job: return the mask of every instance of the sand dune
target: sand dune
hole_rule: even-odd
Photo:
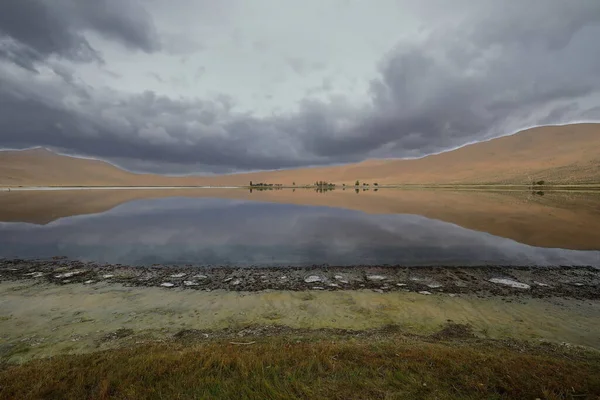
[[[307,189],[252,192],[240,189],[196,189],[190,190],[119,190],[39,192],[0,192],[0,222],[27,222],[39,224],[49,223],[62,217],[103,212],[132,200],[171,197],[202,197],[225,198],[304,205],[337,207],[379,214],[413,214],[456,224],[466,228],[489,233],[530,245],[583,250],[600,249],[600,202],[597,194],[575,193],[546,193],[545,197],[526,192],[501,193],[488,191],[465,192],[383,189],[376,192],[368,191],[356,193],[351,189],[320,193]]]
[[[415,160],[368,160],[360,163],[337,166],[213,176],[170,177],[148,174],[135,174],[120,169],[105,162],[58,155],[43,149],[0,152],[0,186],[110,186],[114,185],[141,186],[248,185],[249,181],[301,185],[323,180],[340,184],[354,184],[355,180],[385,184],[441,184],[464,183],[529,183],[533,180],[544,180],[550,183],[600,183],[600,124],[574,124],[572,125],[539,127],[523,131],[517,134],[467,146],[456,150]]]
[[[177,179],[158,175],[146,174],[136,174],[125,171],[104,161],[71,157],[57,154],[45,149],[40,148],[31,150],[17,151],[6,151],[0,152],[0,186],[130,186],[157,186],[164,186],[196,183],[201,180],[195,177],[193,181],[185,180],[181,182]]]

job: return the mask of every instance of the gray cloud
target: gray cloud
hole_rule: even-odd
[[[87,29],[110,39],[116,40],[130,48],[150,52],[160,49],[159,42],[150,17],[143,8],[141,3],[133,0],[81,0],[55,0],[51,2],[40,0],[3,0],[0,4],[0,55],[22,66],[32,67],[34,62],[39,61],[49,56],[54,55],[77,61],[97,61],[101,59],[100,53],[90,45],[84,34]]]
[[[587,2],[577,13],[563,13],[562,16],[576,14],[567,22],[541,21],[539,26],[529,26],[523,37],[514,33],[512,18],[501,21],[493,20],[492,29],[487,31],[488,21],[479,22],[478,30],[458,28],[451,31],[434,31],[423,42],[401,43],[384,58],[380,66],[381,76],[370,83],[374,109],[358,121],[356,127],[342,135],[327,134],[323,118],[312,136],[304,142],[312,152],[321,155],[333,155],[372,152],[376,155],[388,157],[426,155],[473,141],[509,133],[514,129],[534,124],[548,124],[572,121],[584,116],[597,119],[600,115],[576,104],[578,100],[591,95],[597,95],[600,90],[600,54],[593,50],[600,31],[597,25],[600,21],[600,3]],[[560,11],[564,7],[557,7],[554,12]]]
[[[6,147],[51,146],[75,153],[106,158],[133,169],[173,172],[214,172],[282,168],[356,161],[371,157],[416,157],[507,133],[528,125],[558,123],[600,117],[600,54],[595,50],[600,31],[600,2],[582,0],[575,5],[556,0],[508,4],[462,0],[452,5],[438,0],[430,0],[426,9],[418,9],[435,29],[426,26],[417,38],[403,39],[378,62],[378,75],[370,83],[369,98],[360,106],[340,96],[324,100],[304,99],[296,111],[261,117],[238,111],[236,99],[224,95],[201,99],[173,98],[151,92],[134,93],[105,88],[93,88],[74,78],[71,70],[48,58],[51,54],[68,60],[88,61],[100,58],[100,52],[90,46],[83,32],[91,29],[108,39],[145,52],[159,51],[161,42],[149,16],[135,2],[76,2],[61,0],[53,10],[42,1],[6,0],[0,4],[0,56],[0,126],[0,145]],[[52,71],[48,79],[31,79],[33,61]],[[285,60],[300,74],[310,62],[296,57]],[[461,6],[474,6],[468,14],[456,12]],[[323,80],[323,86],[330,90],[331,80]],[[190,79],[198,76],[200,69],[194,69]]]

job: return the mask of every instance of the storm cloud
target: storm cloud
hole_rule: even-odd
[[[130,169],[174,173],[202,173],[284,168],[352,162],[374,157],[417,157],[506,134],[530,126],[596,120],[600,115],[600,52],[596,43],[600,33],[600,2],[593,0],[568,3],[561,0],[495,1],[419,2],[381,0],[379,9],[357,1],[284,3],[265,0],[249,3],[233,0],[218,2],[175,0],[167,4],[156,0],[139,1],[7,0],[0,3],[0,148],[45,146],[69,153],[108,159]]]

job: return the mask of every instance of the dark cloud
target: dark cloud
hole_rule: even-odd
[[[545,41],[521,41],[507,32],[499,47],[500,34],[493,35],[493,40],[472,40],[477,34],[471,30],[432,33],[424,43],[399,44],[381,63],[381,78],[373,81],[371,87],[374,109],[343,135],[327,133],[324,114],[316,115],[311,136],[303,141],[313,153],[324,156],[328,154],[333,155],[365,153],[388,157],[417,156],[433,153],[477,140],[508,133],[515,129],[534,124],[548,124],[572,121],[583,115],[598,118],[600,114],[587,112],[585,105],[575,105],[577,100],[600,92],[600,53],[594,50],[596,38],[600,35],[600,27],[585,24],[600,22],[600,3],[594,3],[595,20],[588,14],[579,20],[578,31],[573,30],[574,23],[545,26],[544,30],[549,37],[539,36],[552,41],[551,37],[568,36],[568,46],[547,45]]]
[[[297,112],[261,118],[236,112],[236,99],[222,95],[209,99],[174,99],[149,92],[129,94],[107,89],[93,89],[71,78],[70,71],[46,59],[51,54],[73,60],[87,61],[99,56],[85,39],[84,30],[93,30],[133,48],[148,52],[158,49],[150,18],[134,4],[114,1],[84,2],[56,1],[63,8],[51,9],[45,1],[6,0],[0,3],[0,30],[4,35],[0,50],[6,59],[0,63],[0,145],[7,147],[51,146],[78,154],[107,158],[134,169],[173,172],[223,172],[294,167],[356,161],[369,157],[418,157],[537,124],[561,123],[600,117],[600,53],[596,50],[600,29],[600,2],[582,0],[566,7],[564,1],[532,1],[518,7],[481,0],[467,19],[430,30],[415,40],[401,42],[379,62],[379,76],[371,82],[369,104],[359,107],[337,97],[326,101],[302,100]],[[36,59],[52,72],[51,78],[39,79],[25,69]],[[455,12],[445,2],[430,1],[439,5],[439,19]],[[299,71],[308,64],[288,61]],[[76,16],[72,23],[65,16]],[[457,4],[474,4],[465,0]]]
[[[58,56],[77,61],[98,61],[102,56],[91,46],[83,33],[87,30],[93,31],[107,38],[118,41],[130,48],[150,52],[157,50],[159,46],[158,38],[149,15],[145,12],[141,3],[131,0],[3,0],[0,3],[0,55],[22,66],[26,66],[31,69],[34,63],[52,55]]]

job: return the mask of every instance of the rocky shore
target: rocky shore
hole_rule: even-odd
[[[53,283],[59,285],[78,284],[93,285],[100,283],[117,283],[125,286],[160,287],[169,290],[183,289],[208,291],[221,290],[248,292],[271,290],[303,291],[308,290],[336,291],[351,290],[372,290],[380,293],[397,291],[414,292],[424,295],[439,293],[451,295],[472,294],[483,297],[494,296],[565,297],[580,299],[600,299],[600,269],[592,267],[561,266],[553,267],[507,267],[503,266],[457,267],[436,266],[432,267],[372,266],[339,267],[326,265],[305,267],[247,268],[180,266],[135,266],[89,263],[58,258],[51,260],[0,260],[0,281],[30,280]]]

